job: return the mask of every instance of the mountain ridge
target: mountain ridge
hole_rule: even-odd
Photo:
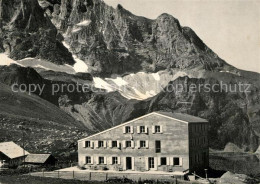
[[[107,5],[102,1],[86,1],[86,3],[77,0],[75,1],[63,1],[59,4],[53,4],[56,9],[51,12],[51,8],[45,7],[45,11],[49,12],[50,18],[59,31],[64,35],[65,41],[72,49],[72,53],[88,64],[90,71],[93,75],[104,76],[109,76],[112,74],[124,74],[128,72],[155,72],[169,68],[192,68],[196,66],[200,66],[207,70],[218,70],[227,64],[208,48],[192,29],[187,27],[181,27],[179,21],[172,16],[166,13],[153,20],[133,14],[119,5],[115,9]]]
[[[75,61],[74,56],[85,62],[88,66],[89,71],[82,74],[56,72],[47,69],[34,67],[35,69],[13,65],[0,67],[0,82],[9,87],[14,83],[37,84],[46,84],[46,88],[40,96],[42,99],[57,106],[90,132],[98,132],[132,119],[154,111],[162,110],[170,112],[181,112],[201,117],[210,120],[210,146],[215,149],[223,149],[227,143],[234,143],[245,151],[255,151],[259,145],[260,126],[259,74],[240,70],[226,63],[207,47],[191,28],[181,26],[178,20],[167,14],[163,14],[154,20],[134,15],[120,6],[115,9],[106,5],[103,1],[97,0],[76,1],[68,0],[40,0],[42,9],[39,15],[34,15],[31,8],[27,9],[25,21],[20,11],[16,11],[11,5],[17,8],[21,8],[21,2],[31,3],[31,0],[1,0],[0,5],[0,17],[8,20],[1,24],[0,47],[1,51],[9,53],[11,57],[20,59],[26,57],[38,57],[61,65],[66,64],[74,65]],[[120,87],[122,82],[134,90],[133,94],[128,94],[129,100],[118,89],[114,91],[105,89],[95,92],[91,90],[85,93],[72,93],[65,91],[51,95],[51,84],[66,85],[86,82],[91,84],[105,81],[105,88],[114,82]],[[181,92],[164,90],[175,85],[193,84],[195,85],[218,84],[222,81],[230,85],[236,85],[240,82],[251,85],[251,93],[239,92],[200,92],[192,93],[191,89]],[[33,18],[39,16],[43,22],[42,28],[47,25],[47,29],[39,30],[29,22],[34,22]],[[160,90],[154,86],[144,87],[146,83],[156,83],[163,84]],[[132,95],[142,96],[147,92],[151,93],[148,97],[133,99]],[[10,14],[3,14],[5,6]],[[23,20],[25,25],[19,25],[19,20]],[[16,27],[23,26],[21,32]],[[132,85],[132,81],[137,82],[136,86]],[[189,106],[180,102],[189,102]],[[10,90],[5,95],[10,96]],[[11,21],[13,27],[8,25]],[[69,50],[63,46],[68,45]],[[14,16],[14,21],[9,20]],[[32,64],[36,59],[31,59]],[[101,84],[94,87],[100,88]],[[40,6],[35,4],[36,8]]]

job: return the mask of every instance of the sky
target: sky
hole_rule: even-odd
[[[172,15],[179,20],[181,25],[191,27],[204,42],[209,47],[220,57],[230,64],[238,68],[250,71],[254,71],[260,73],[260,0],[103,0],[109,5],[115,7],[119,4],[136,15],[143,16],[152,19],[156,19],[161,13],[167,13]]]

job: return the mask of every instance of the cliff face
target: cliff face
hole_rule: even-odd
[[[75,1],[65,0],[53,2],[44,0],[50,4],[44,7],[46,12],[48,12],[53,23],[64,36],[66,43],[70,45],[72,52],[87,63],[91,69],[91,73],[101,75],[122,74],[130,72],[145,71],[153,72],[168,68],[192,68],[197,67],[209,70],[218,70],[226,64],[212,52],[189,27],[181,27],[178,20],[167,14],[163,14],[155,20],[151,20],[143,17],[136,16],[126,10],[120,5],[115,9],[107,5],[102,0],[88,0],[84,1],[76,0]]]
[[[0,0],[0,47],[1,52],[6,52],[12,59],[18,60],[30,57],[36,57],[41,59],[48,60],[54,63],[59,64],[75,64],[71,54],[62,44],[59,39],[56,28],[51,22],[47,15],[45,14],[43,10],[39,5],[37,1],[33,0]]]

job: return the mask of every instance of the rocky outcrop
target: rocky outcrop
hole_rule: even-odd
[[[89,0],[83,1],[77,0],[73,1],[69,0],[62,0],[61,3],[45,0],[52,5],[44,9],[49,14],[52,21],[59,31],[64,35],[66,43],[70,45],[72,52],[87,63],[91,69],[91,73],[98,75],[105,76],[113,74],[122,74],[130,72],[147,71],[154,72],[168,68],[179,68],[181,69],[198,67],[207,70],[217,70],[223,67],[226,63],[210,50],[190,28],[181,26],[178,20],[167,14],[163,14],[155,20],[151,20],[143,17],[135,16],[120,5],[115,9],[107,5],[102,0]]]
[[[239,152],[243,152],[243,149],[240,148],[236,145],[232,143],[229,143],[225,146],[224,151],[225,152],[237,152],[235,153]]]
[[[23,59],[29,57],[35,57],[46,60],[50,61],[57,64],[73,64],[75,63],[70,52],[63,46],[59,39],[57,30],[43,10],[39,5],[37,1],[33,0],[0,0],[0,47],[2,52],[8,53],[10,57],[16,60]]]

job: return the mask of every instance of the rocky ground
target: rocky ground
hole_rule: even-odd
[[[51,153],[61,162],[65,161],[69,163],[70,162],[77,162],[77,140],[87,136],[89,134],[85,131],[68,125],[55,123],[55,122],[39,120],[34,119],[18,118],[15,116],[0,114],[0,122],[1,126],[0,133],[0,142],[10,141],[11,140],[21,146],[25,145],[24,146],[25,150],[31,153]]]

